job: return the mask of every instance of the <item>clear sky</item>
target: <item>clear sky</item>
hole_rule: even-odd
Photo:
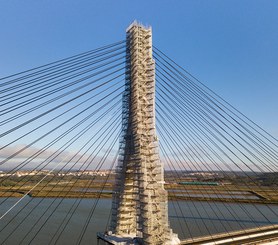
[[[21,71],[121,40],[125,39],[125,29],[134,19],[153,27],[153,43],[209,87],[273,135],[278,137],[278,1],[264,0],[235,0],[231,1],[221,0],[178,0],[173,1],[157,0],[124,1],[120,0],[78,0],[45,0],[41,1],[33,0],[0,0],[0,41],[0,77]]]

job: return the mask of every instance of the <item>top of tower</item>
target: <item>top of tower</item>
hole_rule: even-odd
[[[135,27],[134,26],[138,27],[142,27],[143,29],[150,30],[152,29],[151,26],[145,26],[141,23],[136,20],[134,20],[128,27],[126,30],[127,33],[131,28]]]

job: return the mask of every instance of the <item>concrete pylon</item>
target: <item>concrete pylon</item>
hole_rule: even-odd
[[[152,57],[152,32],[151,28],[147,28],[135,22],[127,28],[127,66],[125,90],[123,97],[122,133],[120,145],[120,154],[116,174],[116,179],[113,198],[110,232],[102,237],[112,244],[146,244],[151,245],[174,244],[179,244],[180,242],[176,234],[173,234],[169,226],[168,215],[168,202],[167,193],[164,187],[164,173],[159,156],[158,140],[156,135],[155,122],[155,63]]]

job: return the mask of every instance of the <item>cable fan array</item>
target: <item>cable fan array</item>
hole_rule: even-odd
[[[267,224],[274,225],[278,222],[278,210],[276,205],[265,205],[265,210],[261,210],[258,206],[251,203],[247,205],[241,202],[247,202],[243,197],[237,197],[243,193],[259,193],[264,197],[275,198],[271,195],[277,195],[277,171],[278,155],[277,140],[270,135],[261,128],[238,111],[227,102],[213,92],[156,47],[154,47],[154,57],[156,61],[156,114],[157,130],[159,135],[161,156],[167,168],[171,170],[172,183],[183,182],[185,176],[192,175],[196,176],[200,173],[210,176],[210,180],[219,176],[227,182],[233,182],[233,188],[225,184],[221,187],[221,191],[217,188],[196,185],[193,190],[184,186],[173,193],[175,199],[190,200],[186,202],[172,202],[173,207],[178,214],[181,238],[194,238],[196,233],[211,236],[216,233],[228,233],[235,230],[243,230],[253,227],[259,227]],[[273,185],[269,188],[265,189],[257,179],[264,174],[274,174]],[[192,221],[192,216],[200,218]],[[194,202],[194,200],[202,200],[205,202]],[[244,188],[245,192],[238,192]]]
[[[16,244],[35,243],[43,244],[41,235],[55,223],[55,231],[43,241],[47,244],[63,241],[62,234],[67,234],[67,225],[75,220],[82,203],[82,197],[86,196],[90,188],[95,185],[96,175],[89,178],[80,186],[74,201],[68,205],[67,194],[73,192],[81,179],[90,171],[98,172],[104,168],[110,173],[116,162],[119,136],[121,129],[121,107],[122,93],[124,89],[126,54],[125,40],[100,48],[1,79],[1,91],[0,108],[1,120],[0,125],[1,129],[0,166],[6,171],[6,175],[0,179],[3,198],[0,199],[1,210],[0,243],[5,244],[11,241]],[[108,175],[99,186],[98,195],[92,199],[86,214],[87,219],[80,223],[80,228],[76,234],[75,244],[81,243],[87,230],[100,196],[109,176]],[[15,174],[22,175],[13,187],[9,185]],[[56,213],[61,210],[67,210],[60,220],[55,219]],[[30,198],[35,192],[46,197],[40,198]],[[13,198],[15,194],[21,193],[21,198]],[[45,170],[45,174],[34,177],[34,173],[43,173]],[[73,172],[78,173],[77,177],[68,175]],[[30,173],[24,175],[26,168]]]
[[[103,231],[108,228],[111,199],[102,199],[105,194],[110,195],[107,185],[112,186],[113,176],[110,176],[117,162],[122,118],[122,95],[125,88],[126,58],[126,45],[125,40],[7,77],[1,78],[0,105],[0,139],[0,167],[5,173],[0,179],[0,244],[93,244],[96,235],[91,230]],[[229,234],[231,231],[278,224],[277,206],[266,200],[276,200],[272,195],[277,195],[277,167],[278,161],[277,140],[222,99],[157,48],[153,47],[154,57],[156,64],[156,124],[160,147],[160,156],[165,168],[166,187],[169,191],[169,205],[171,226],[181,239],[192,239],[201,235],[211,236],[216,233],[224,232]],[[196,184],[193,189],[181,184],[190,176],[198,176],[202,179],[204,174],[217,181],[219,176],[227,182],[233,182],[233,188],[224,182],[220,189]],[[266,189],[258,180],[263,175],[274,176],[272,185]],[[250,194],[261,197],[263,205],[242,202]],[[98,174],[103,169],[107,169],[107,174],[99,179]],[[89,196],[95,185],[94,198],[84,198]],[[88,171],[92,171],[96,174],[88,177]],[[244,192],[246,197],[238,197]]]

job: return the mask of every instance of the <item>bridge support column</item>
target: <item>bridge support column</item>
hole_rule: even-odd
[[[176,234],[173,234],[169,226],[168,217],[168,202],[167,193],[164,188],[164,172],[159,157],[158,138],[157,140],[155,125],[155,63],[152,57],[152,33],[151,28],[147,28],[134,22],[127,30],[127,67],[125,91],[123,97],[123,102],[122,135],[120,149],[120,153],[116,176],[116,181],[113,198],[111,224],[111,234],[106,238],[113,239],[109,242],[122,238],[121,242],[128,241],[137,244],[148,244],[152,245],[173,244],[179,244],[179,240]]]

